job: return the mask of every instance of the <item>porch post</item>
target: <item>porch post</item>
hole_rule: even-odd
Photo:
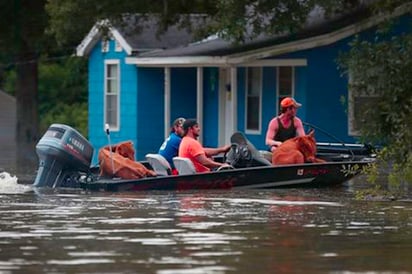
[[[201,67],[197,67],[197,119],[201,125],[202,126],[204,125],[203,116],[203,68]],[[203,134],[203,130],[201,130],[200,133],[199,140],[202,141]]]
[[[171,112],[170,108],[171,94],[170,73],[170,67],[165,67],[164,70],[164,138],[167,138],[168,135],[170,130],[170,118]]]
[[[233,127],[232,132],[234,132],[238,130],[237,121],[237,115],[238,117],[237,111],[237,107],[238,103],[237,102],[238,98],[237,85],[237,68],[236,66],[232,67],[234,66],[230,67],[230,74],[231,94],[232,98],[231,99],[232,109],[233,115],[231,116],[232,118],[232,123]]]

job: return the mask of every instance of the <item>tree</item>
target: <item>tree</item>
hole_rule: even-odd
[[[16,67],[17,77],[15,98],[16,96],[17,120],[16,132],[17,150],[17,167],[29,169],[37,165],[37,159],[34,148],[39,137],[38,126],[37,99],[38,69],[37,65],[40,51],[45,48],[44,37],[44,32],[47,22],[47,16],[44,10],[45,0],[13,0],[11,1],[2,1],[0,5],[0,49],[2,53],[0,59],[5,64],[11,64]]]
[[[6,91],[14,95],[16,99],[17,125],[16,124],[17,160],[16,166],[18,172],[32,174],[38,163],[35,151],[35,146],[40,137],[39,130],[39,124],[44,124],[48,121],[44,118],[51,115],[45,115],[45,109],[41,109],[42,116],[40,121],[38,105],[40,100],[43,106],[48,104],[43,101],[50,99],[50,93],[60,92],[51,87],[47,93],[44,89],[39,98],[39,92],[45,84],[39,80],[39,73],[43,74],[43,81],[47,72],[39,70],[39,60],[50,60],[57,56],[67,55],[67,48],[56,48],[55,40],[45,32],[49,18],[45,10],[46,0],[12,0],[0,2],[0,73],[1,85],[6,87]],[[68,79],[60,79],[63,88],[73,85],[75,81],[68,83]],[[73,48],[69,48],[70,54],[74,53]],[[11,74],[15,75],[11,78],[6,76]],[[85,106],[80,106],[80,109],[85,109]],[[7,87],[10,82],[14,85]],[[83,125],[85,122],[78,121]],[[75,65],[71,67],[82,67]],[[43,126],[41,132],[45,131]],[[76,97],[80,93],[76,92]],[[46,80],[47,84],[51,82]]]
[[[361,127],[362,138],[366,141],[382,144],[382,148],[378,153],[378,161],[367,172],[369,181],[376,183],[378,178],[387,178],[389,188],[392,192],[408,190],[412,182],[412,145],[410,141],[412,137],[412,80],[410,79],[412,62],[412,33],[407,33],[400,36],[391,36],[390,29],[396,19],[383,22],[378,28],[375,35],[375,41],[363,41],[358,37],[352,41],[350,51],[342,55],[338,61],[343,73],[351,78],[350,87],[355,96],[371,94],[376,97],[371,106],[366,105],[361,115],[364,121]],[[374,14],[383,15],[392,13],[398,8],[403,8],[410,5],[411,1],[396,0],[390,1],[381,0],[375,3],[372,8]]]
[[[144,21],[146,15],[158,14],[159,22],[158,26],[159,34],[169,26],[179,21],[182,28],[190,28],[191,26],[188,14],[195,13],[216,14],[216,0],[183,0],[179,1],[161,0],[143,0],[135,1],[121,0],[117,1],[109,0],[92,0],[88,1],[78,0],[49,0],[46,6],[46,10],[50,16],[50,24],[48,28],[48,32],[54,35],[59,44],[66,46],[77,46],[79,43],[96,22],[107,19],[112,23],[121,24],[128,14],[141,14]],[[134,31],[139,31],[137,25]]]
[[[170,25],[180,22],[181,27],[192,28],[188,15],[195,13],[200,13],[209,16],[208,23],[201,26],[196,26],[196,32],[201,36],[208,34],[215,33],[236,43],[242,42],[248,39],[252,39],[261,34],[267,34],[292,33],[301,29],[308,17],[315,9],[320,13],[315,16],[328,16],[361,7],[361,0],[307,0],[303,1],[277,0],[185,0],[178,1],[164,0],[141,0],[137,1],[119,0],[114,6],[112,0],[93,0],[89,1],[75,0],[49,0],[46,8],[51,18],[49,32],[53,34],[61,44],[69,44],[73,45],[79,42],[95,23],[103,19],[108,19],[113,23],[121,23],[124,15],[137,13],[142,15],[155,14],[159,17],[159,33]]]
[[[395,186],[394,190],[407,187],[407,182],[412,182],[412,128],[412,80],[410,76],[412,72],[412,34],[410,34],[379,41],[374,43],[357,39],[352,42],[350,51],[341,57],[340,61],[344,73],[352,75],[350,87],[353,91],[355,96],[372,94],[375,98],[371,104],[366,105],[362,114],[363,120],[361,131],[364,140],[385,145],[379,153],[379,164],[369,171],[370,179],[375,180],[378,175],[383,174],[387,176],[390,186]],[[390,170],[389,174],[384,171]]]
[[[60,123],[69,125],[77,129],[83,136],[87,137],[87,129],[88,125],[87,116],[87,112],[88,108],[87,103],[87,61],[82,58],[71,56],[62,56],[56,59],[52,59],[41,57],[39,61],[38,90],[39,129],[41,133],[45,132],[52,123]],[[15,95],[16,77],[16,71],[13,69],[4,72],[4,89],[10,93]]]

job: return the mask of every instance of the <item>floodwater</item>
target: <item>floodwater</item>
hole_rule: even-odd
[[[355,201],[352,184],[330,189],[300,189],[221,191],[121,193],[89,192],[79,190],[68,190],[34,189],[30,186],[18,184],[17,178],[2,176],[0,182],[0,273],[157,273],[161,274],[182,273],[361,273],[412,273],[412,201]]]

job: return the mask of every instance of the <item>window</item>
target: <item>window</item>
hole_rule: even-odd
[[[348,106],[349,114],[349,122],[348,120],[349,127],[349,135],[356,136],[360,136],[360,129],[362,124],[366,122],[363,114],[365,110],[369,109],[378,102],[380,97],[374,92],[370,92],[372,91],[361,93],[357,92],[355,93],[353,87],[349,87],[349,102]]]
[[[119,60],[106,60],[105,65],[105,109],[104,113],[105,117],[105,123],[109,124],[110,128],[114,130],[119,130],[119,105],[120,85]]]
[[[259,67],[248,67],[246,70],[246,126],[246,130],[253,131],[260,131],[261,107],[261,94],[262,90],[261,86],[262,78],[262,69]]]
[[[288,97],[293,97],[294,91],[294,71],[293,67],[287,66],[282,66],[277,68],[277,72],[278,94],[278,106],[280,109],[280,102],[283,98]]]
[[[104,52],[108,52],[109,50],[109,40],[105,39],[103,39],[101,43],[101,51]]]
[[[122,51],[122,47],[120,43],[116,40],[114,40],[115,44],[115,51],[117,52],[121,52]]]

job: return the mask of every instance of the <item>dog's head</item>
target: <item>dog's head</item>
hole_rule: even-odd
[[[116,144],[115,148],[115,152],[126,158],[130,158],[129,159],[134,161],[135,157],[135,151],[133,145],[134,144],[130,141],[127,141],[123,142]]]
[[[317,152],[316,143],[316,141],[314,137],[314,130],[311,130],[307,135],[299,137],[297,137],[297,143],[299,151],[304,155],[305,159],[305,161],[310,161],[314,159]]]

